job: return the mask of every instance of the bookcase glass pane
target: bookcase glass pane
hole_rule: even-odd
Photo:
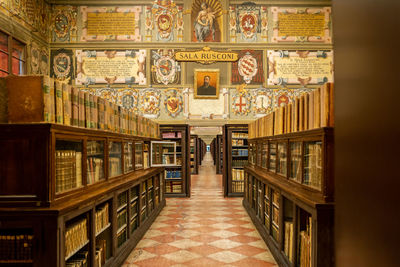
[[[133,142],[125,142],[124,145],[124,172],[126,173],[130,172],[134,170],[133,163]]]
[[[139,169],[143,168],[143,154],[142,156],[143,148],[143,143],[141,142],[136,142],[135,145],[135,169]]]
[[[256,150],[255,143],[250,143],[249,146],[249,154],[248,161],[249,159],[249,164],[254,166],[256,163]]]
[[[301,153],[302,143],[300,142],[291,142],[290,145],[290,169],[289,178],[294,180],[298,182],[301,182]]]
[[[277,147],[276,143],[270,143],[269,148],[269,157],[268,166],[268,170],[274,172],[276,171],[276,159]]]
[[[286,143],[278,143],[278,158],[277,173],[282,174],[280,175],[286,176],[287,174],[287,147]]]
[[[56,139],[56,144],[55,158],[56,164],[56,173],[55,192],[58,193],[81,187],[82,185],[82,141],[72,141]]]
[[[128,191],[124,191],[117,196],[117,244],[119,248],[127,239],[127,233],[128,213],[128,199],[129,193]]]
[[[260,142],[258,143],[257,144],[257,166],[261,167],[262,163],[262,143]]]
[[[87,184],[92,184],[104,179],[105,178],[104,171],[104,141],[89,141],[88,139],[87,144]]]
[[[283,221],[284,231],[283,229],[284,238],[283,236],[284,254],[286,255],[290,262],[293,262],[293,246],[294,224],[293,220],[294,216],[293,207],[293,202],[287,198],[283,197]]]
[[[146,169],[150,167],[150,157],[149,159],[150,154],[149,149],[149,145],[148,143],[144,143],[143,150],[143,168]]]
[[[303,180],[303,184],[304,184],[316,189],[321,190],[322,180],[322,141],[313,141],[309,142],[304,142],[304,165]]]
[[[261,154],[262,156],[261,161],[262,159],[261,167],[263,168],[267,168],[267,164],[268,150],[268,142],[263,142],[262,145],[262,150]]]
[[[119,142],[110,141],[109,144],[109,177],[113,177],[122,174],[122,144],[123,143]]]

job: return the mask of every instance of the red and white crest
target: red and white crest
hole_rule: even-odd
[[[245,55],[239,59],[238,65],[238,69],[239,73],[243,78],[246,84],[249,84],[254,76],[256,75],[258,70],[257,65],[257,61],[250,53],[246,53],[246,55]]]

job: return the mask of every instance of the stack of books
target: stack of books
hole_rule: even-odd
[[[10,234],[6,235],[0,235],[0,262],[30,261],[32,260],[32,250],[34,235],[14,234]]]
[[[334,88],[332,83],[327,83],[309,93],[305,93],[299,97],[295,98],[287,105],[283,105],[277,108],[272,112],[261,118],[249,124],[249,138],[265,137],[314,129],[325,127],[334,127]]]
[[[154,138],[158,138],[160,135],[159,125],[148,119],[135,114],[134,112],[93,94],[86,90],[81,90],[68,84],[52,78],[48,76],[8,76],[4,78],[0,78],[0,96],[1,100],[0,117],[0,123],[26,123],[39,122],[54,123],[92,129],[111,131],[124,134]]]
[[[103,229],[109,225],[109,206],[107,202],[101,209],[97,210],[95,215],[96,225],[95,223],[96,230],[96,234],[100,233]]]
[[[78,251],[81,247],[88,243],[87,219],[85,218],[67,227],[65,235],[65,253],[67,259],[69,257]]]

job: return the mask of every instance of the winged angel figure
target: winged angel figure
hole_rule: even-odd
[[[194,19],[194,32],[197,42],[204,42],[209,41],[214,42],[219,40],[215,33],[219,31],[217,20],[219,16],[220,17],[222,13],[222,6],[218,0],[195,0],[192,7],[192,15]]]

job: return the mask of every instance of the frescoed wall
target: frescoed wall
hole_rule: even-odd
[[[194,0],[188,1],[158,0],[145,2],[141,1],[130,1],[125,4],[105,4],[93,5],[91,1],[82,1],[73,5],[57,4],[56,0],[51,6],[43,0],[6,1],[0,7],[0,16],[12,21],[12,27],[0,21],[0,26],[11,33],[13,28],[27,29],[31,35],[20,34],[22,40],[28,44],[27,73],[38,74],[48,74],[58,79],[67,80],[70,84],[96,93],[147,117],[163,122],[168,121],[195,123],[199,121],[228,122],[248,121],[268,113],[279,104],[290,102],[293,97],[314,89],[326,82],[333,81],[333,60],[331,8],[328,0],[325,5],[321,5],[324,1],[296,1],[296,5],[284,4],[269,4],[264,1]],[[200,99],[196,96],[195,73],[200,70],[218,70],[219,92],[215,98]],[[201,50],[215,52],[236,52],[239,60],[202,62],[194,57],[189,61],[179,61],[174,57],[177,52],[188,52]]]

